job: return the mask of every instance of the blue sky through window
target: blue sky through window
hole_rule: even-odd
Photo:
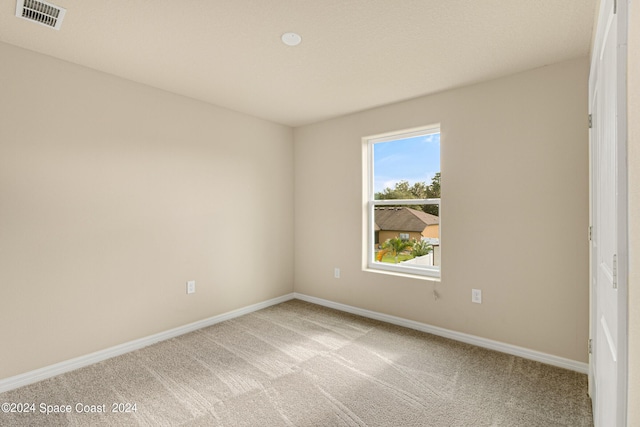
[[[398,181],[407,180],[411,185],[416,182],[423,182],[430,184],[432,179],[436,172],[440,172],[440,133],[378,143],[373,145],[374,179],[374,192],[379,192],[387,188],[393,188]]]

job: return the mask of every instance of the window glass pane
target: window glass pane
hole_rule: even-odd
[[[374,223],[370,225],[373,230],[369,248],[369,258],[373,265],[397,270],[406,267],[406,271],[416,273],[416,269],[428,270],[438,272],[440,264],[440,134],[431,130],[425,130],[425,134],[406,137],[399,133],[398,139],[388,138],[371,144],[372,154],[371,195],[374,201],[370,216]],[[382,200],[398,200],[398,204],[379,204],[374,202]],[[412,199],[417,199],[415,204],[407,201]],[[425,199],[433,199],[428,203],[424,203]]]
[[[375,200],[386,199],[440,198],[440,133],[426,135],[392,141],[374,143],[373,148],[373,176],[374,196]]]
[[[396,207],[384,206],[375,206],[374,211],[374,239],[373,246],[374,262],[396,264],[401,266],[426,267],[438,267],[440,263],[440,236],[439,217],[425,212],[424,208],[438,205],[418,205],[416,210],[413,206],[400,206]]]

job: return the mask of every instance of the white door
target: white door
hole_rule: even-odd
[[[625,58],[620,54],[619,42],[621,19],[615,0],[602,0],[591,67],[590,84],[590,109],[592,118],[591,141],[591,198],[592,234],[591,261],[592,301],[591,324],[592,348],[591,381],[595,427],[625,426],[626,412],[626,330],[624,322],[626,298],[625,288],[621,290],[621,279],[626,280],[626,275],[620,275],[621,267],[626,267],[626,250],[620,250],[626,243],[626,239],[621,237],[621,231],[626,231],[626,221],[621,210],[625,205],[626,197],[625,138],[626,120],[623,116],[626,112],[620,101],[625,95],[621,90],[620,71],[622,66],[626,67]]]

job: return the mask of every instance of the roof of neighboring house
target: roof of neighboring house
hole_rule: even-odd
[[[440,217],[407,207],[375,207],[375,230],[378,231],[409,231],[422,232],[426,226],[431,225],[439,224],[439,218]]]

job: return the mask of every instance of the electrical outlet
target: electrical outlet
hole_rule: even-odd
[[[334,278],[340,278],[340,268],[334,268]]]
[[[195,293],[196,287],[196,282],[194,281],[188,281],[187,284],[187,290],[186,288],[187,294],[191,294]]]
[[[472,289],[472,302],[474,303],[478,303],[478,304],[482,303],[482,291],[478,289]]]

